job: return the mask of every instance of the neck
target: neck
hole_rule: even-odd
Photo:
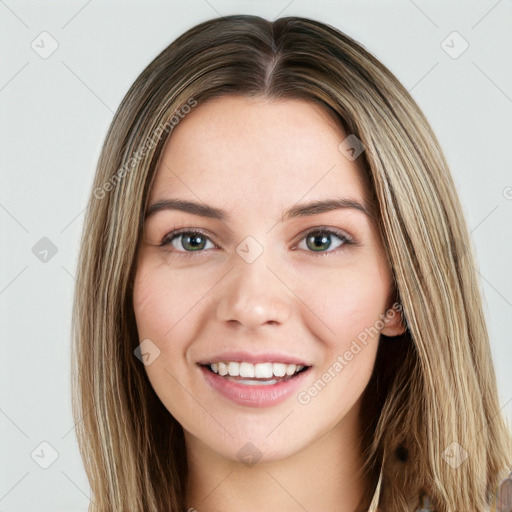
[[[358,410],[355,406],[335,427],[300,450],[284,459],[266,462],[261,461],[251,466],[223,457],[186,432],[185,434],[189,469],[186,493],[187,510],[202,512],[259,512],[263,510],[267,512],[303,512],[307,510],[315,510],[343,512],[355,512],[362,502],[368,507],[372,496],[364,496],[370,483],[361,473],[362,459],[359,431]]]

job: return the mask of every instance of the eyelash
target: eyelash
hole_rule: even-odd
[[[343,242],[340,246],[333,250],[327,251],[320,251],[316,252],[311,250],[305,252],[310,252],[318,256],[326,256],[337,253],[343,250],[345,246],[354,246],[359,245],[354,239],[344,232],[340,230],[322,226],[310,230],[305,233],[300,240],[299,243],[312,234],[322,235],[329,234],[333,234],[339,238]],[[170,245],[174,239],[184,234],[195,235],[200,235],[204,237],[209,241],[216,245],[206,233],[198,229],[183,228],[169,232],[163,239],[159,246],[164,247]],[[203,250],[193,251],[171,251],[186,257],[193,256],[198,253],[203,253],[208,250],[204,249]],[[297,243],[294,248],[298,245]]]

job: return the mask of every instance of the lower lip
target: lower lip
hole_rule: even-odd
[[[204,377],[210,386],[227,398],[239,405],[254,407],[267,407],[279,404],[283,402],[299,387],[306,377],[309,372],[309,368],[305,371],[300,372],[290,379],[270,385],[248,385],[240,384],[233,380],[228,379],[214,373],[202,365],[200,368]]]

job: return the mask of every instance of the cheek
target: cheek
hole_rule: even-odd
[[[341,348],[362,333],[376,325],[385,311],[389,290],[390,282],[386,268],[373,261],[367,264],[357,264],[330,270],[315,276],[313,271],[308,280],[310,284],[302,289],[300,296],[307,298],[305,302],[317,316],[323,325],[318,334],[327,344]]]
[[[156,273],[142,267],[137,270],[134,282],[133,299],[134,311],[140,339],[147,338],[152,339],[159,336],[155,336],[163,329],[163,325],[168,321],[162,313],[165,311],[173,311],[170,307],[172,304],[172,295],[164,293],[166,284],[159,280]]]
[[[185,314],[189,308],[186,303],[188,294],[177,294],[181,283],[170,280],[164,273],[148,266],[138,267],[134,282],[133,297],[134,311],[140,343],[144,340],[150,340],[151,343],[144,341],[156,356],[150,364],[145,366],[145,370],[157,394],[161,390],[173,384],[166,370],[174,374],[176,363],[182,361],[184,348],[187,342],[179,336],[179,329],[186,319]]]
[[[193,305],[199,299],[192,296],[199,292],[188,291],[185,281],[179,275],[150,264],[139,266],[134,280],[133,295],[133,302],[139,340],[151,340],[150,349],[153,355],[151,363],[143,366],[154,390],[169,412],[180,421],[182,411],[194,407],[178,382],[185,382],[184,370],[187,366],[186,352],[189,341],[195,336],[192,326],[196,324]]]
[[[182,328],[182,323],[190,325],[190,321],[194,314],[194,309],[204,294],[203,288],[199,282],[192,281],[189,274],[184,272],[173,272],[164,266],[146,264],[138,267],[134,282],[133,301],[139,336],[157,340],[163,342],[173,337],[174,332]]]
[[[325,419],[335,425],[353,408],[360,398],[370,379],[374,366],[378,346],[381,315],[385,310],[390,284],[387,272],[387,267],[371,264],[367,261],[365,265],[353,265],[324,273],[321,280],[311,274],[316,283],[324,282],[322,286],[315,286],[315,293],[302,291],[309,299],[304,301],[317,315],[309,324],[309,328],[315,333],[322,346],[316,377],[311,386],[302,389],[297,398],[299,403],[307,407],[308,414],[315,418],[325,414],[326,410],[337,411]]]
[[[199,336],[205,324],[205,315],[207,310],[208,292],[214,287],[214,277],[211,271],[208,276],[203,272],[192,271],[187,272],[182,269],[171,269],[168,264],[154,257],[147,257],[138,264],[133,286],[133,304],[139,339],[141,341],[148,339],[156,346],[155,351],[158,355],[150,365],[146,365],[145,369],[158,395],[162,391],[162,401],[172,389],[171,395],[178,396],[180,389],[170,375],[175,375],[181,382],[191,364],[189,348]]]

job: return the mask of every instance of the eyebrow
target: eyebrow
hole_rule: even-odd
[[[350,198],[332,198],[334,199],[319,200],[297,205],[286,211],[282,217],[282,221],[299,217],[303,217],[340,209],[353,209],[361,212],[372,219],[372,215],[366,205]],[[229,214],[224,210],[202,203],[179,199],[166,199],[157,201],[148,207],[145,216],[146,219],[151,216],[160,211],[169,210],[176,210],[201,216],[220,220],[224,222],[229,218]]]

